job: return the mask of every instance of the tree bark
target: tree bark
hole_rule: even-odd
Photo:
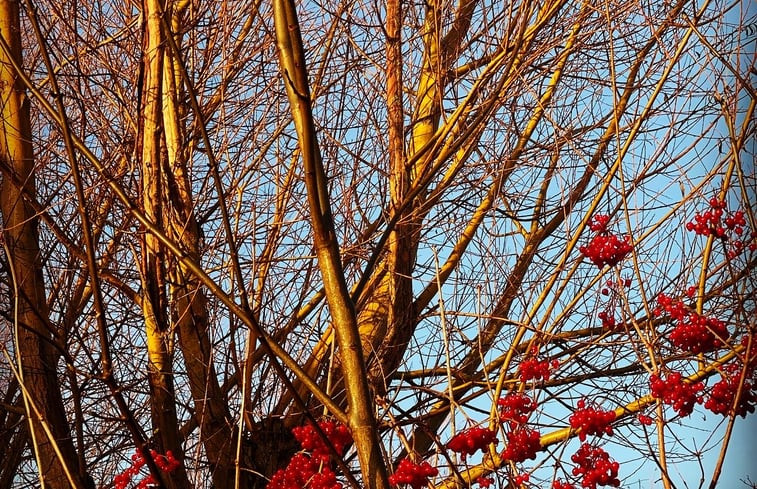
[[[158,238],[147,231],[142,237],[141,274],[144,298],[142,304],[147,339],[148,359],[148,377],[150,389],[153,442],[156,450],[161,453],[171,450],[179,461],[183,459],[183,452],[176,409],[173,376],[174,333],[169,323],[166,272],[168,256]],[[165,53],[165,33],[161,20],[165,7],[159,0],[143,0],[142,13],[144,19],[142,75],[140,114],[140,151],[142,204],[146,217],[162,229],[166,228],[164,193],[165,144],[162,112],[163,84]],[[186,473],[182,465],[168,477],[163,478],[165,485],[170,489],[190,488]]]
[[[208,329],[209,322],[206,296],[197,277],[189,270],[171,257],[169,262],[171,323],[175,325],[194,404],[194,415],[200,428],[200,436],[209,461],[213,467],[213,482],[217,488],[234,487],[235,434],[228,407],[218,381]],[[163,198],[169,205],[165,213],[167,226],[166,235],[178,243],[193,261],[200,262],[199,250],[201,242],[199,228],[194,211],[194,201],[189,178],[187,142],[186,133],[182,123],[182,101],[180,55],[172,48],[180,46],[180,11],[173,10],[169,14],[171,18],[171,32],[165,34],[174,37],[174,43],[166,50],[162,68],[162,123],[164,131],[168,171],[164,172]],[[247,472],[243,472],[244,488],[249,486]]]
[[[3,222],[3,238],[12,276],[16,343],[15,349],[21,384],[28,396],[24,404],[40,476],[45,486],[53,489],[95,487],[91,479],[81,476],[68,422],[57,372],[58,351],[62,347],[59,336],[50,322],[39,245],[38,220],[35,212],[25,199],[25,194],[34,197],[36,192],[29,106],[23,85],[17,77],[9,56],[13,57],[17,64],[21,64],[22,56],[18,1],[0,0],[0,32],[10,52],[4,49],[0,52],[0,103],[3,107],[0,140],[0,156],[4,161],[4,167],[11,168],[15,175],[6,175],[0,184],[0,210]]]

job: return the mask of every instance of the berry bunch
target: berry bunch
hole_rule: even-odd
[[[336,475],[328,465],[324,465],[319,463],[304,453],[297,453],[290,460],[286,468],[278,470],[272,477],[265,489],[341,489],[342,485],[336,480]]]
[[[389,476],[389,484],[397,486],[403,484],[410,485],[412,489],[422,489],[428,486],[429,482],[429,478],[438,475],[438,469],[431,466],[428,462],[424,462],[417,464],[408,459],[403,459],[400,462],[395,473]]]
[[[704,407],[716,414],[728,415],[734,406],[734,402],[739,390],[740,376],[737,369],[731,369],[733,373],[724,375],[721,380],[712,386],[709,399],[705,402]],[[743,417],[750,413],[754,413],[757,402],[757,392],[754,385],[747,376],[741,389],[738,402],[734,410],[734,414]],[[738,367],[735,363],[734,366]]]
[[[590,230],[597,233],[603,233],[607,232],[607,226],[610,220],[610,215],[596,214],[593,218],[589,225]]]
[[[519,366],[520,380],[525,383],[530,380],[540,380],[549,381],[551,374],[551,370],[557,368],[559,364],[558,360],[553,360],[551,363],[547,360],[540,360],[535,357],[528,357],[521,362]]]
[[[711,234],[719,238],[725,237],[727,230],[739,235],[743,234],[743,228],[746,224],[743,211],[737,211],[731,214],[727,211],[725,202],[714,197],[709,200],[710,208],[702,213],[698,212],[695,214],[694,219],[686,224],[686,229],[699,235],[709,236]]]
[[[514,481],[515,485],[519,486],[529,481],[530,477],[531,476],[527,473],[523,474],[518,474],[514,479]]]
[[[554,481],[553,480],[552,489],[575,489],[574,485],[567,482],[563,482],[559,479]]]
[[[596,489],[597,485],[607,485],[619,488],[620,484],[618,477],[619,463],[611,460],[608,453],[600,447],[594,446],[584,442],[579,449],[570,459],[577,465],[572,472],[574,476],[582,476],[581,487],[588,489]]]
[[[730,335],[724,322],[712,317],[703,316],[688,310],[682,301],[674,301],[664,294],[659,294],[658,299],[659,306],[654,309],[655,315],[660,315],[663,309],[677,323],[670,334],[669,339],[674,346],[682,350],[697,354],[715,351],[724,346],[724,340]]]
[[[541,451],[540,434],[538,431],[523,427],[507,432],[507,445],[501,456],[503,459],[510,460],[517,463],[522,462],[528,459],[535,460],[537,452]]]
[[[630,278],[625,278],[616,280],[609,279],[605,282],[605,286],[601,290],[601,294],[605,296],[611,296],[609,302],[603,311],[599,312],[598,316],[601,321],[603,329],[612,332],[623,330],[623,323],[618,323],[615,318],[614,313],[616,304],[622,297],[622,289],[630,286],[632,282]]]
[[[614,331],[621,328],[622,324],[617,324],[615,318],[610,311],[601,311],[598,316],[602,323],[603,328],[609,331]]]
[[[654,308],[653,313],[656,316],[661,316],[666,312],[672,320],[681,321],[685,319],[689,312],[685,304],[681,300],[675,301],[669,296],[661,292],[657,297],[657,301],[658,305]],[[696,289],[689,287],[687,290],[687,294],[691,293],[695,293]]]
[[[728,257],[733,259],[745,249],[745,243],[739,238],[743,235],[746,225],[745,215],[741,209],[730,213],[727,209],[725,202],[714,197],[709,200],[710,209],[701,213],[697,212],[692,220],[686,224],[686,229],[699,235],[708,236],[714,236],[730,243],[731,247],[728,253]],[[751,232],[751,241],[748,247],[751,251],[757,250],[757,233]]]
[[[753,252],[757,250],[757,231],[752,231],[750,234],[750,240],[748,246],[740,239],[734,239],[729,242],[730,246],[728,250],[727,255],[729,259],[733,259],[740,255],[746,248]]]
[[[588,245],[579,247],[579,251],[601,269],[606,265],[615,266],[627,256],[633,249],[630,236],[626,236],[622,239],[607,230],[607,225],[609,221],[609,216],[605,215],[595,215],[593,221],[589,226],[591,230],[597,233],[591,240]]]
[[[300,452],[293,456],[286,467],[275,472],[265,489],[342,489],[342,484],[337,481],[336,476],[330,465],[331,460],[330,451],[327,445],[317,432],[311,423],[303,426],[293,428],[292,433],[305,451],[309,450],[310,454]],[[352,444],[352,437],[347,427],[332,420],[321,420],[318,424],[337,453],[341,454],[347,445]]]
[[[309,451],[313,460],[319,463],[326,463],[329,461],[331,452],[326,444],[316,431],[312,424],[305,424],[307,425],[292,428],[292,433],[305,451]],[[345,447],[352,443],[352,436],[348,428],[342,424],[332,420],[321,420],[318,424],[337,453],[341,455],[344,451]]]
[[[650,377],[650,386],[652,396],[663,401],[665,404],[672,405],[674,410],[682,417],[686,417],[692,413],[695,404],[701,404],[703,400],[700,393],[703,389],[701,382],[691,383],[685,381],[680,373],[676,372],[671,372],[665,380],[655,374]]]
[[[474,427],[456,434],[448,443],[447,446],[448,449],[461,454],[464,461],[467,455],[472,455],[479,450],[484,451],[489,444],[497,444],[498,440],[495,432],[485,428],[479,427]]]
[[[602,436],[603,434],[612,435],[613,432],[611,424],[616,418],[616,413],[612,410],[606,411],[593,406],[586,407],[586,403],[583,399],[578,401],[577,405],[578,409],[569,417],[569,421],[572,428],[580,430],[578,434],[580,441],[585,441],[588,435],[593,435]]]
[[[689,314],[685,320],[679,321],[677,325],[670,334],[670,339],[673,344],[682,350],[689,351],[694,354],[714,351],[724,346],[724,339],[730,335],[724,322],[712,317],[701,316],[693,312]]]
[[[142,468],[146,462],[140,450],[138,448],[132,457],[132,464],[125,470],[114,478],[113,485],[115,489],[125,489],[132,480],[134,476],[138,475]],[[164,472],[169,473],[178,468],[180,464],[175,458],[169,449],[164,456],[154,450],[150,450],[151,457],[160,470]],[[143,479],[136,485],[136,489],[144,489],[157,483],[153,475],[150,475]]]
[[[491,486],[494,482],[492,478],[484,477],[485,476],[481,476],[477,478],[476,478],[475,482],[479,485],[480,488],[487,488]]]
[[[654,421],[650,416],[642,414],[639,414],[637,417],[639,423],[645,426],[649,426],[653,424]]]
[[[499,415],[500,421],[509,423],[510,427],[514,428],[519,424],[527,422],[528,417],[537,407],[536,401],[529,396],[522,393],[510,392],[505,397],[501,398],[497,401],[497,405],[501,407]]]

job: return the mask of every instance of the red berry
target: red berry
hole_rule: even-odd
[[[613,432],[611,424],[616,418],[616,413],[612,410],[606,411],[594,406],[587,407],[583,399],[578,402],[578,407],[568,419],[572,428],[580,430],[578,434],[581,441],[585,441],[588,435],[593,435],[602,436],[603,434],[612,435]]]
[[[403,459],[400,462],[395,473],[389,476],[389,484],[397,486],[405,484],[410,485],[412,489],[421,489],[427,487],[429,482],[429,478],[438,475],[438,469],[432,466],[425,461],[420,464],[417,464],[408,459]]]
[[[501,455],[503,459],[510,460],[517,463],[522,462],[528,459],[535,460],[537,452],[541,451],[540,434],[538,431],[523,427],[519,427],[507,433],[507,446]]]
[[[665,404],[672,405],[674,410],[677,411],[680,416],[685,417],[691,414],[696,403],[701,403],[702,399],[700,393],[703,389],[702,382],[690,383],[685,380],[679,372],[671,372],[665,380],[656,375],[650,376],[650,386],[652,396],[663,401]]]
[[[474,427],[456,434],[447,444],[447,448],[462,455],[463,459],[468,455],[472,455],[479,450],[484,451],[489,444],[497,444],[498,440],[496,437],[496,433],[488,429],[480,427]]]

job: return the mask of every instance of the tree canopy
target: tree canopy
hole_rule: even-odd
[[[428,0],[421,2],[135,0],[0,0],[0,210],[3,252],[0,260],[0,446],[9,448],[0,465],[0,488],[188,487],[295,489],[375,488],[554,487],[717,485],[735,425],[757,405],[756,309],[757,221],[755,217],[755,12],[748,2],[692,1]],[[723,426],[692,441],[685,429],[703,416]],[[715,461],[688,480],[676,468],[707,454]]]

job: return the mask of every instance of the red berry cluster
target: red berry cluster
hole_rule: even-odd
[[[524,427],[520,427],[506,433],[507,441],[507,445],[501,456],[503,459],[512,461],[517,463],[522,462],[528,459],[535,460],[537,452],[541,451],[540,434],[538,431]]]
[[[619,463],[611,460],[608,453],[600,447],[594,446],[585,442],[579,449],[570,459],[578,465],[572,470],[573,476],[582,476],[581,487],[588,489],[596,489],[597,485],[607,485],[619,488],[620,484],[618,477]]]
[[[137,476],[146,462],[140,450],[138,448],[132,458],[132,465],[115,477],[113,483],[115,489],[125,489],[136,475]],[[150,450],[151,457],[160,470],[164,472],[169,473],[178,468],[180,464],[173,455],[172,451],[168,450],[164,456],[154,450]],[[157,484],[153,475],[150,475],[142,480],[134,487],[137,489],[144,489]]]
[[[597,233],[591,240],[588,245],[579,247],[579,251],[601,269],[606,265],[615,266],[627,256],[633,249],[630,236],[626,236],[622,239],[607,230],[607,225],[609,221],[609,216],[605,215],[595,215],[593,221],[589,226],[591,230]]]
[[[695,214],[694,219],[686,224],[686,229],[699,235],[709,236],[711,234],[721,239],[726,236],[727,231],[733,231],[734,234],[739,235],[743,234],[743,228],[746,224],[743,211],[737,211],[731,214],[726,210],[726,202],[713,197],[709,200],[710,208],[702,213],[698,212]]]
[[[728,252],[729,258],[733,259],[744,250],[745,246],[739,237],[743,235],[746,224],[744,212],[740,210],[729,212],[725,202],[714,197],[709,200],[710,209],[700,213],[695,214],[694,219],[686,224],[686,229],[699,235],[708,236],[712,235],[730,242],[731,248]],[[757,250],[757,236],[754,232],[750,234],[752,239],[749,248],[752,252]]]
[[[654,421],[650,416],[642,414],[639,414],[637,417],[639,423],[645,426],[649,426],[653,424]]]
[[[475,482],[479,485],[480,488],[487,488],[491,486],[494,482],[492,478],[484,477],[485,476],[481,476],[477,478],[476,478]]]
[[[716,414],[728,415],[733,407],[735,397],[739,387],[739,381],[738,377],[727,376],[720,381],[713,385],[709,398],[705,403],[705,407]],[[733,414],[743,417],[755,411],[755,403],[757,403],[757,396],[752,390],[752,385],[745,381],[738,404]]]
[[[319,463],[326,463],[329,461],[331,452],[322,438],[316,431],[312,424],[305,424],[307,425],[292,428],[292,433],[305,451],[309,451],[312,458]],[[337,453],[341,455],[346,447],[351,444],[353,440],[349,429],[344,425],[333,420],[321,420],[318,424]]]
[[[727,253],[728,259],[733,259],[735,258],[747,249],[752,252],[757,251],[757,231],[752,231],[750,234],[750,238],[747,245],[740,239],[731,239],[729,243],[730,247]]]
[[[500,421],[509,424],[511,428],[515,428],[519,424],[527,422],[529,416],[537,407],[536,401],[529,396],[522,393],[510,392],[505,397],[501,398],[497,401],[497,405],[501,408],[499,414]]]
[[[312,424],[308,424],[304,426],[292,428],[292,433],[305,451],[309,450],[310,454],[300,452],[293,456],[286,467],[277,471],[272,477],[265,489],[342,489],[342,484],[338,482],[335,473],[330,466],[331,452]],[[321,420],[318,424],[337,453],[341,454],[347,445],[352,444],[352,437],[347,427],[332,420]]]
[[[689,312],[682,300],[675,301],[670,297],[663,293],[660,293],[657,297],[657,301],[658,305],[654,308],[653,313],[656,316],[660,316],[666,313],[674,320],[681,321],[686,318]],[[692,289],[690,286],[687,290],[687,294],[691,293]]]
[[[485,428],[479,427],[474,427],[456,434],[447,444],[448,449],[461,454],[464,461],[467,455],[472,455],[479,450],[484,451],[489,444],[497,444],[498,440],[495,432]]]
[[[738,392],[740,394],[738,402],[734,410],[734,415],[745,417],[749,414],[755,412],[755,408],[757,404],[757,393],[756,386],[754,382],[754,371],[752,366],[751,372],[748,371],[740,390],[741,365],[734,363],[724,367],[725,372],[721,376],[721,380],[712,386],[710,392],[710,396],[705,403],[705,407],[716,414],[728,415],[734,407],[734,402]]]
[[[682,417],[686,417],[692,413],[695,404],[701,404],[703,400],[700,393],[703,389],[701,382],[691,383],[687,382],[679,372],[671,372],[665,380],[654,373],[650,378],[650,386],[652,396],[663,401],[665,404],[672,405],[674,410]]]
[[[578,434],[580,441],[585,441],[588,435],[593,435],[602,436],[603,434],[612,435],[613,432],[611,424],[616,418],[616,413],[612,410],[606,411],[596,407],[591,406],[587,407],[586,403],[583,399],[578,401],[577,405],[578,409],[569,417],[569,421],[572,428],[580,430]]]
[[[403,459],[400,462],[395,473],[388,477],[390,485],[398,486],[402,484],[410,485],[412,489],[421,489],[427,487],[429,483],[429,478],[438,475],[438,469],[431,466],[428,462],[424,462],[417,464],[408,459]]]
[[[342,484],[336,480],[336,475],[328,465],[321,464],[304,453],[301,452],[294,455],[290,460],[286,468],[278,470],[272,477],[265,489],[342,489]]]
[[[679,322],[670,334],[670,340],[674,345],[682,350],[689,351],[694,354],[714,351],[724,346],[724,341],[729,335],[727,328],[724,322],[712,317],[701,316],[695,313],[690,313],[685,320]]]
[[[606,310],[599,312],[598,316],[602,323],[603,328],[609,331],[614,331],[618,329],[621,329],[622,323],[617,324],[614,316],[611,311]]]
[[[664,294],[659,294],[658,299],[659,306],[654,309],[655,315],[661,315],[663,310],[676,321],[676,325],[669,336],[671,343],[679,349],[696,354],[714,351],[725,346],[723,341],[730,335],[724,322],[712,317],[703,316],[688,310],[682,301],[675,301]]]
[[[610,220],[610,215],[596,214],[593,219],[589,224],[590,230],[594,232],[601,233],[607,232],[607,226]]]
[[[518,474],[514,479],[514,481],[515,485],[519,486],[530,480],[530,475],[527,473],[523,474]]]
[[[559,479],[554,481],[553,480],[552,489],[575,489],[574,485],[567,482],[563,482]]]
[[[611,280],[607,280],[604,287],[601,290],[601,294],[605,296],[612,296],[608,305],[598,315],[604,329],[608,331],[619,331],[623,329],[623,323],[618,323],[615,318],[614,315],[615,304],[622,295],[621,289],[629,287],[632,282],[630,278],[623,278],[625,279]]]
[[[525,383],[531,380],[540,380],[549,381],[551,374],[551,370],[556,368],[560,365],[556,359],[551,362],[547,360],[540,360],[536,357],[529,357],[522,361],[519,366],[520,380]]]

